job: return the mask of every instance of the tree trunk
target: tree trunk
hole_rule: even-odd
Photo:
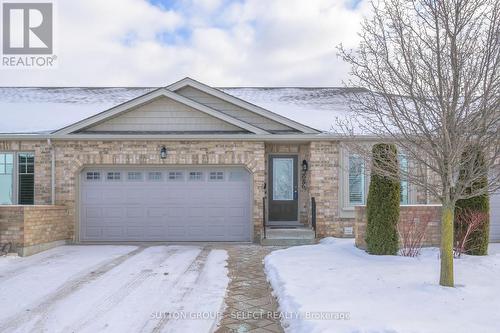
[[[441,219],[441,262],[440,281],[440,285],[448,287],[454,287],[453,257],[454,221],[454,204],[449,202],[443,204],[442,208]]]

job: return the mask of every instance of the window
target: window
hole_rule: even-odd
[[[128,180],[138,181],[142,180],[142,173],[140,172],[128,172]]]
[[[169,172],[168,175],[168,179],[171,180],[182,180],[183,178],[183,173],[181,172]]]
[[[189,180],[202,180],[203,178],[203,173],[199,171],[191,171],[193,172],[189,172]]]
[[[272,158],[272,196],[273,200],[278,200],[289,201],[294,200],[294,162],[293,158]]]
[[[107,172],[106,180],[111,181],[117,181],[121,179],[121,173],[119,172]]]
[[[87,172],[86,175],[86,180],[100,180],[100,172]]]
[[[18,204],[25,205],[30,205],[34,204],[34,153],[20,153],[18,156]]]
[[[222,172],[210,172],[209,177],[210,180],[214,181],[220,180],[224,180],[224,173]]]
[[[14,154],[10,153],[0,153],[0,204],[5,205],[14,203],[14,175]]]
[[[34,204],[34,173],[35,169],[34,162],[34,153],[20,152],[22,153],[14,153],[0,152],[0,205],[18,204],[23,205],[30,205]]]
[[[153,181],[158,181],[162,179],[162,173],[160,172],[149,172],[148,175],[148,180]]]
[[[350,206],[356,205],[360,205],[364,203],[365,193],[365,167],[363,159],[359,156],[351,155],[349,158],[349,173],[348,177],[349,203]]]
[[[409,183],[407,177],[408,171],[408,167],[409,169],[407,157],[404,155],[400,154],[399,156],[399,160],[400,168],[402,173],[401,177],[400,194],[400,204],[406,205],[409,204]]]

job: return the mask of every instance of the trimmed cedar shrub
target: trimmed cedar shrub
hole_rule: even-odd
[[[384,170],[393,175],[398,174],[398,168],[397,149],[395,145],[391,144],[375,144],[372,149],[372,166],[371,177],[367,202],[367,227],[366,234],[367,252],[371,254],[384,255],[396,255],[398,250],[398,233],[397,226],[399,218],[400,204],[400,181],[394,177],[390,177],[384,176],[382,172],[377,172],[377,170]]]
[[[466,199],[458,200],[455,207],[455,221],[454,225],[455,233],[455,237],[462,233],[464,226],[458,222],[462,214],[479,213],[484,215],[485,220],[478,229],[472,232],[466,246],[465,251],[466,254],[475,255],[487,255],[489,239],[489,194],[483,194]],[[484,165],[484,154],[476,149],[472,148],[469,151],[463,154],[464,164],[469,163],[476,163],[475,169]],[[488,183],[487,177],[484,177],[473,184],[472,188],[468,189],[468,192],[486,187]],[[468,157],[470,156],[476,157],[473,159]],[[463,170],[462,174],[466,172]]]

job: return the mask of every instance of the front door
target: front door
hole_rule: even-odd
[[[270,224],[276,221],[298,223],[298,211],[297,164],[297,155],[269,155],[269,168],[268,172],[269,178],[269,220]]]

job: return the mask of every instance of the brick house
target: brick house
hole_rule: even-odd
[[[29,130],[0,135],[0,243],[12,242],[21,254],[30,254],[66,242],[177,241],[261,241],[265,225],[274,228],[312,228],[311,199],[316,199],[316,236],[355,237],[355,206],[364,204],[369,183],[363,162],[343,149],[341,136],[326,131],[335,121],[333,111],[344,108],[338,89],[328,88],[225,88],[217,89],[187,78],[163,88],[0,88],[0,108],[4,119],[15,118],[14,123],[28,123]],[[426,194],[403,182],[402,205],[428,204]],[[58,129],[44,128],[45,117],[63,125]]]

